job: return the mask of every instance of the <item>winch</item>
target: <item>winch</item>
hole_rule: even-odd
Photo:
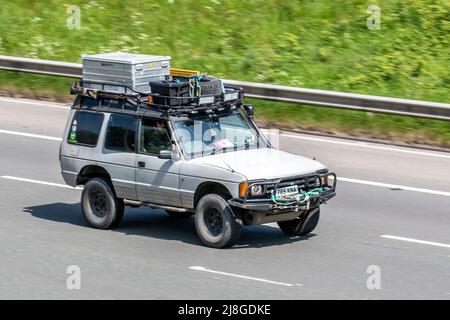
[[[290,195],[278,196],[277,196],[276,192],[272,192],[271,200],[276,204],[280,206],[284,206],[301,205],[307,203],[310,199],[318,196],[324,191],[322,187],[321,187],[306,191],[300,191],[299,193]]]

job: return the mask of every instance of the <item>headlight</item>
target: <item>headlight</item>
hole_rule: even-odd
[[[320,187],[322,181],[322,185],[323,183],[323,178],[321,182],[321,178],[318,176],[316,176],[314,182],[314,186],[316,187]]]
[[[262,194],[263,193],[263,189],[262,185],[256,185],[258,184],[251,186],[250,191],[250,192],[253,196],[257,196]]]
[[[239,195],[242,199],[243,198],[249,193],[253,196],[256,196],[261,195],[264,193],[264,189],[262,185],[257,184],[253,185],[249,188],[249,184],[247,181],[243,181],[245,182],[240,183],[239,188]],[[248,188],[248,192],[246,195],[247,187]]]

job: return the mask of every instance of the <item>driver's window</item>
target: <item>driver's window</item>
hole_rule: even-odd
[[[151,154],[158,154],[160,150],[171,149],[171,141],[166,121],[149,119],[142,119],[141,133],[140,142],[140,152]]]

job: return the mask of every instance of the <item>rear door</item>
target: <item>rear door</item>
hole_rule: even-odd
[[[172,148],[171,135],[166,121],[148,118],[142,118],[140,124],[138,150],[136,162],[136,178],[137,196],[140,201],[171,206],[181,207],[180,184],[179,169],[180,161],[174,161],[171,159],[161,159],[157,157],[160,150]]]
[[[111,114],[108,120],[102,154],[102,165],[107,170],[111,177],[117,197],[133,200],[137,200],[137,195],[135,181],[136,149],[138,122],[137,116],[122,114]]]

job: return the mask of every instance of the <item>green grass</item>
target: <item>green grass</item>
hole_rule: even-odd
[[[76,1],[81,10],[81,30],[69,30],[66,25],[68,2],[17,0],[1,3],[0,16],[0,54],[79,62],[81,54],[120,50],[172,56],[172,65],[179,68],[198,69],[223,78],[341,91],[435,101],[449,102],[450,82],[450,2],[446,0],[363,1],[353,0],[331,2],[322,0],[250,0],[246,1],[230,0],[117,1]],[[450,147],[450,122],[381,115],[369,115],[365,113],[254,101],[258,115],[271,123],[284,126],[368,136],[431,144]],[[61,78],[23,75],[0,71],[0,90],[15,91],[26,90],[26,94],[44,97],[67,92],[70,81]],[[381,9],[381,29],[370,31],[366,25],[368,4],[378,4]]]

